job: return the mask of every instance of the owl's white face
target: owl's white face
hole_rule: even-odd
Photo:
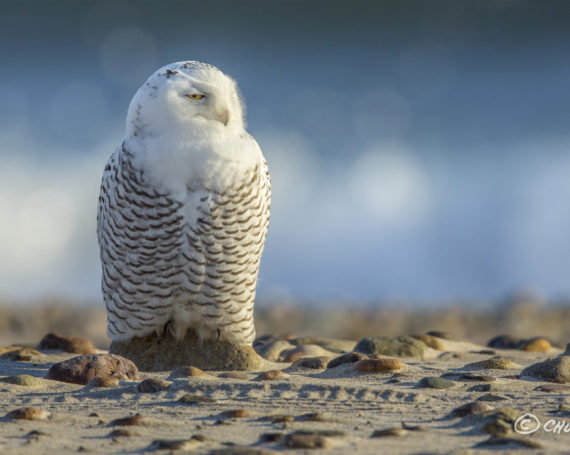
[[[213,66],[194,62],[179,62],[165,66],[154,73],[136,93],[130,105],[127,120],[127,137],[151,137],[161,134],[169,134],[175,136],[191,132],[195,135],[199,130],[218,128],[243,130],[243,110],[235,81]]]

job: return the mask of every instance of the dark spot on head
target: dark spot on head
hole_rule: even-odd
[[[167,79],[174,75],[178,74],[178,72],[177,70],[167,69],[165,73],[165,75]]]

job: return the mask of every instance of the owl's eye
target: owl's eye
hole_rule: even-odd
[[[198,100],[204,98],[205,96],[201,94],[187,94],[189,95],[185,95],[191,99],[195,99]]]

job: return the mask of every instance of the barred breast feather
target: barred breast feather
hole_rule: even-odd
[[[263,158],[244,169],[224,188],[210,186],[199,180],[189,182],[185,191],[174,193],[152,183],[144,169],[138,168],[133,155],[123,143],[110,158],[105,168],[99,199],[97,229],[102,261],[102,289],[108,316],[108,335],[113,340],[127,340],[133,337],[162,332],[166,325],[176,338],[182,338],[188,328],[195,329],[202,338],[220,338],[237,345],[251,344],[254,338],[253,311],[257,279],[268,226],[270,209],[270,181],[267,166]]]

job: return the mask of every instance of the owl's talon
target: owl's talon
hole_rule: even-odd
[[[160,332],[160,337],[164,337],[168,335],[171,331],[171,329],[172,319],[168,321],[164,326],[161,333]]]

